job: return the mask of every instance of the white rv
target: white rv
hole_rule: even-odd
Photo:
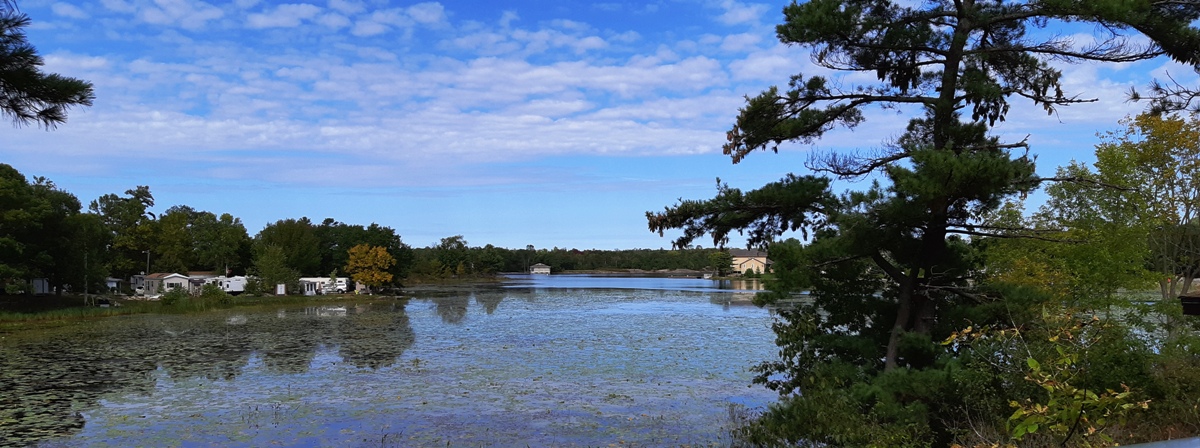
[[[237,276],[229,277],[221,276],[217,278],[217,283],[221,288],[222,290],[231,295],[236,295],[245,291],[247,277],[243,276]]]
[[[348,286],[349,282],[349,278],[345,277],[337,277],[333,283],[330,282],[331,277],[301,277],[299,280],[303,283],[309,283],[315,294],[343,294],[350,290]],[[306,295],[312,295],[307,293],[307,286],[306,289]]]

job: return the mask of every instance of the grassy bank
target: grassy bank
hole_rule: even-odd
[[[0,333],[16,331],[27,328],[61,325],[83,320],[133,314],[180,314],[204,312],[220,309],[336,302],[348,300],[361,300],[367,297],[383,300],[395,298],[391,296],[366,296],[347,294],[343,295],[301,296],[241,296],[231,297],[227,300],[208,300],[194,297],[168,305],[158,301],[146,301],[109,298],[115,306],[101,307],[86,305],[82,296],[44,296],[40,297],[18,296],[0,296]]]

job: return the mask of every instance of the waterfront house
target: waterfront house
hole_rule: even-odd
[[[729,252],[732,257],[731,270],[736,273],[744,273],[750,270],[759,273],[764,273],[768,272],[773,262],[767,258],[767,253],[762,251],[739,249],[730,249]]]
[[[144,276],[143,287],[144,294],[150,295],[163,293],[172,289],[179,288],[187,290],[189,282],[188,276],[176,273],[154,273]]]
[[[189,271],[187,275],[189,286],[189,292],[193,295],[198,295],[202,290],[204,284],[215,284],[219,285],[219,279],[214,271]]]
[[[530,274],[547,274],[547,275],[551,273],[551,267],[542,263],[538,263],[530,266],[529,271]]]

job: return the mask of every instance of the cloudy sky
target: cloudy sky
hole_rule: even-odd
[[[92,81],[97,97],[93,108],[73,110],[66,124],[50,132],[31,127],[5,129],[0,158],[28,176],[46,176],[85,202],[140,185],[150,185],[160,211],[177,204],[240,217],[252,235],[273,220],[306,216],[317,222],[329,217],[351,224],[379,223],[395,228],[410,246],[428,246],[443,237],[461,234],[473,245],[615,249],[670,247],[670,239],[648,232],[644,214],[684,199],[712,197],[717,176],[734,187],[753,188],[803,169],[810,146],[788,146],[778,154],[762,153],[734,166],[719,149],[744,97],[812,68],[807,50],[779,45],[773,34],[786,1],[686,0],[579,2],[564,0],[402,2],[382,0],[21,0],[18,5],[34,20],[27,34],[46,59],[48,70]],[[1098,131],[1116,129],[1118,120],[1144,106],[1124,102],[1124,91],[1167,73],[1184,80],[1196,79],[1190,69],[1158,60],[1133,64],[1065,66],[1068,91],[1099,100],[1050,115],[1019,101],[999,132],[1019,139],[1028,135],[1044,174],[1072,159],[1089,160]],[[901,132],[906,119],[894,111],[879,111],[859,130],[834,132],[816,146],[820,151],[872,146]]]

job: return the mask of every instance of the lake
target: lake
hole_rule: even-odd
[[[728,446],[732,411],[765,406],[776,394],[751,383],[750,366],[775,356],[770,312],[747,303],[757,285],[693,279],[556,275],[552,276],[511,276],[498,284],[412,289],[400,300],[363,298],[311,306],[243,308],[191,315],[132,315],[82,322],[69,327],[10,334],[0,341],[0,445],[79,446],[505,446]]]

